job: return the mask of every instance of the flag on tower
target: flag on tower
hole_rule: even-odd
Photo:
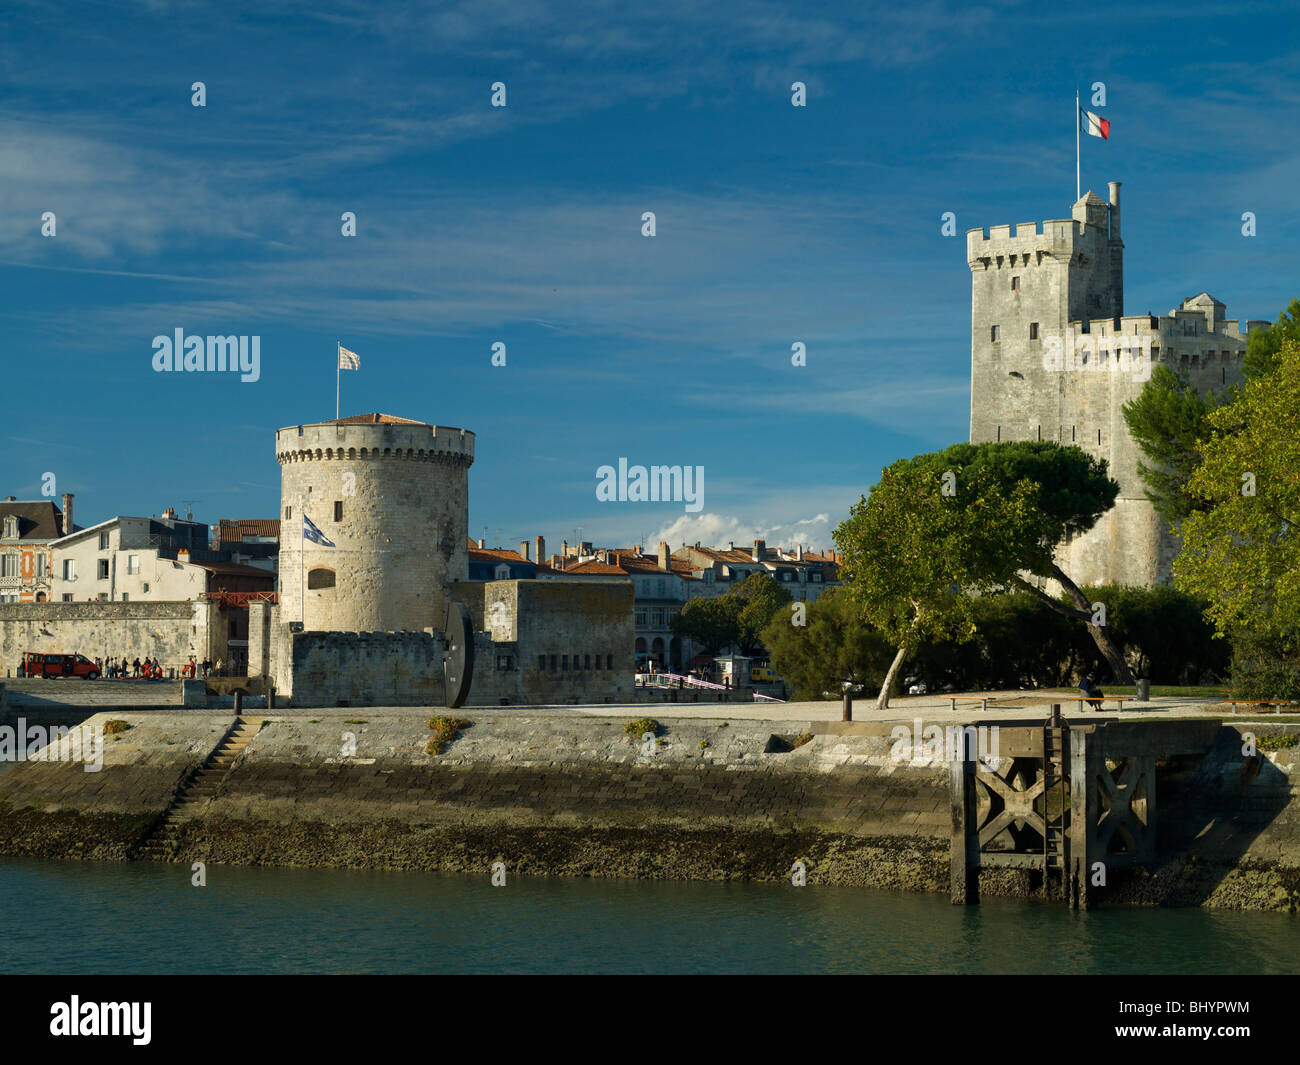
[[[338,369],[358,370],[360,365],[359,357],[353,352],[343,347],[340,342],[338,345]]]
[[[303,519],[304,523],[303,528],[303,534],[304,538],[325,547],[335,547],[336,545],[325,536],[314,523],[311,519],[304,514]]]
[[[1110,122],[1094,113],[1080,109],[1080,127],[1090,135],[1109,140]]]

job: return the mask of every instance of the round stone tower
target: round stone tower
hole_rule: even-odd
[[[379,631],[443,627],[448,585],[468,577],[468,470],[474,459],[474,433],[380,414],[370,414],[278,430],[275,453],[282,469],[281,536],[279,563],[279,620],[285,624],[302,621],[306,631]],[[334,545],[316,542],[309,526],[304,537],[304,515],[319,531],[319,538]]]

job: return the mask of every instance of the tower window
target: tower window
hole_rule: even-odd
[[[284,507],[284,518],[289,520],[292,516],[292,508],[289,504]]]
[[[1097,437],[1097,442],[1100,447],[1101,441],[1102,431],[1098,428]]]
[[[1038,323],[1034,322],[1029,325],[1029,338],[1036,341],[1039,337],[1039,327]]]
[[[342,501],[334,501],[334,522],[340,522],[343,520],[343,505]]]
[[[993,325],[991,329],[990,337],[992,342],[997,342],[999,339],[999,326]]]
[[[1011,287],[1013,291],[1018,291],[1020,288],[1020,276],[1013,276],[1011,280]]]
[[[336,584],[336,576],[333,570],[322,568],[317,568],[309,571],[307,577],[307,585],[309,589],[319,589],[334,588]]]

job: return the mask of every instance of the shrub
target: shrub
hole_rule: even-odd
[[[458,737],[461,730],[469,726],[470,722],[466,720],[443,716],[436,716],[429,719],[428,727],[434,731],[426,746],[426,753],[432,755],[441,753],[445,746]]]
[[[796,749],[812,741],[815,736],[809,732],[804,732],[795,737],[791,744],[792,749]]]
[[[115,735],[124,732],[132,727],[128,722],[118,719],[113,719],[106,722],[104,726],[104,732],[108,735]]]
[[[636,740],[640,740],[647,733],[658,736],[661,730],[660,722],[652,718],[642,718],[627,723],[624,727],[624,732]]]
[[[1300,743],[1300,735],[1294,734],[1285,734],[1281,735],[1269,735],[1261,736],[1256,739],[1256,745],[1259,750],[1268,751],[1279,751],[1293,747]]]

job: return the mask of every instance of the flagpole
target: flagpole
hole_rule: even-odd
[[[339,418],[339,383],[341,371],[341,342],[336,342],[336,422]],[[1076,117],[1076,127],[1077,125],[1077,115]]]
[[[1080,115],[1079,94],[1076,86],[1076,111],[1075,116],[1076,138],[1076,203],[1080,199],[1081,195],[1080,162]]]

